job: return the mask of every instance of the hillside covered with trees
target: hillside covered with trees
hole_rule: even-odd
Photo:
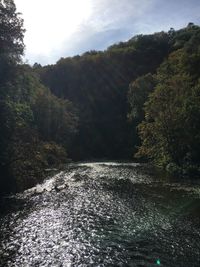
[[[131,159],[140,146],[139,150],[136,156],[145,159],[151,159],[158,166],[181,172],[181,166],[185,166],[183,172],[187,172],[195,169],[198,173],[199,144],[199,110],[198,85],[200,76],[199,69],[200,28],[190,22],[187,27],[177,31],[172,28],[167,32],[161,32],[150,35],[138,35],[128,41],[113,45],[103,52],[92,51],[72,58],[62,58],[56,64],[43,67],[38,65],[34,66],[42,81],[56,96],[70,99],[78,109],[80,118],[79,132],[75,139],[71,152],[75,159],[92,159],[97,158],[120,159]]]
[[[155,73],[158,67],[170,52],[170,37],[167,33],[161,32],[153,35],[145,36],[137,36],[127,42],[114,45],[103,52],[91,51],[86,53],[81,56],[76,56],[72,58],[63,58],[58,61],[56,65],[41,67],[36,64],[35,69],[40,76],[41,80],[57,97],[66,98],[73,102],[75,106],[79,111],[80,120],[79,131],[71,150],[74,160],[107,158],[112,159],[130,159],[133,155],[133,148],[138,141],[136,131],[136,124],[130,124],[127,119],[128,108],[127,95],[130,82],[143,75],[149,73]]]
[[[172,28],[167,32],[161,32],[150,35],[138,35],[128,41],[113,45],[105,51],[92,51],[71,58],[62,58],[54,65],[42,66],[37,63],[32,67],[22,62],[22,57],[24,50],[23,36],[24,36],[23,22],[16,10],[14,1],[0,1],[0,123],[1,127],[0,138],[0,184],[1,192],[18,191],[33,185],[45,177],[45,170],[66,162],[68,158],[75,160],[118,159],[122,160],[133,159],[134,155],[143,159],[149,159],[162,168],[181,174],[198,174],[200,165],[200,27],[190,22],[186,28],[176,31]]]

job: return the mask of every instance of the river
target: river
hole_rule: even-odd
[[[48,179],[44,183],[19,194],[5,198],[3,204],[4,210],[0,217],[0,267],[13,266],[20,267],[39,266],[63,267],[80,266],[106,266],[110,267],[121,266],[142,266],[149,267],[153,266],[186,267],[200,266],[200,183],[189,180],[177,180],[168,178],[161,175],[157,175],[143,165],[132,163],[99,162],[95,163],[83,163],[69,164],[65,170]]]

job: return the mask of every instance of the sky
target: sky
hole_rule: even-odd
[[[39,63],[43,65],[52,64],[56,63],[61,57],[67,57],[81,54],[90,50],[105,50],[108,46],[121,41],[125,41],[138,34],[145,34],[152,33],[164,30],[167,31],[172,27],[178,29],[186,26],[190,21],[200,26],[200,0],[55,0],[15,0],[16,7],[18,12],[22,13],[21,16],[24,20],[24,27],[26,30],[24,41],[26,46],[25,55],[25,61],[30,64]]]

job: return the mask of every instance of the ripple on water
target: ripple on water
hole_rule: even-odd
[[[175,205],[182,205],[182,190],[178,193],[160,182],[153,183],[153,177],[140,173],[139,165],[135,164],[104,163],[71,164],[69,169],[58,174],[52,178],[20,195],[15,200],[24,198],[26,205],[19,211],[15,211],[1,218],[1,231],[4,235],[1,239],[0,252],[1,256],[0,261],[0,266],[155,266],[156,259],[160,258],[162,266],[198,266],[199,261],[200,240],[199,227],[194,227],[193,222],[185,220],[182,224],[182,217],[176,217],[179,213],[174,210]],[[170,197],[173,201],[167,201]]]

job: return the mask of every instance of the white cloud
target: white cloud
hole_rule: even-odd
[[[24,20],[24,26],[26,30],[25,38],[25,42],[27,49],[27,54],[37,55],[41,54],[47,56],[52,53],[55,48],[59,48],[60,44],[62,44],[64,40],[77,30],[79,25],[86,19],[91,15],[91,9],[90,0],[56,0],[58,1],[50,0],[15,0],[18,12],[22,12],[22,16]]]
[[[185,26],[190,20],[196,23],[200,22],[199,18],[200,6],[197,0],[137,0],[44,0],[15,0],[18,10],[23,13],[24,25],[27,31],[25,36],[26,52],[26,56],[30,63],[38,62],[43,64],[54,63],[61,57],[69,56],[93,49],[104,49],[115,42],[121,41],[131,38],[134,34],[143,33],[150,33],[162,30],[167,30],[171,27],[179,28]]]

